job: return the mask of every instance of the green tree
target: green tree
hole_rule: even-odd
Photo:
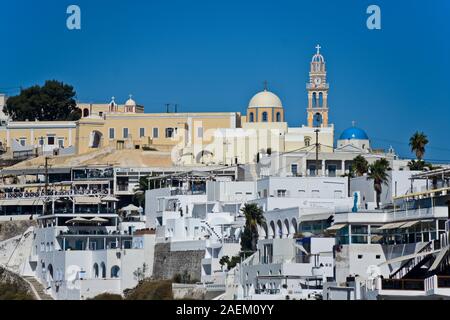
[[[76,94],[73,87],[55,80],[47,80],[42,87],[37,85],[21,90],[19,95],[10,97],[7,101],[2,111],[9,116],[15,121],[32,121],[36,120],[43,121],[73,121],[78,120],[81,116],[81,111],[77,107],[74,98]]]
[[[265,222],[265,218],[261,207],[254,203],[248,203],[250,204],[245,204],[241,211],[244,215],[246,220],[243,234],[241,237],[241,245],[242,251],[246,251],[250,250],[254,252],[257,248],[256,247],[258,236],[258,226],[262,226]]]
[[[368,172],[369,166],[368,161],[362,155],[358,155],[353,159],[352,166],[352,171],[358,176],[362,176],[366,173]]]
[[[376,193],[376,197],[377,209],[380,209],[380,200],[382,189],[382,185],[387,183],[389,177],[387,171],[390,170],[389,163],[386,159],[382,158],[383,159],[376,160],[373,164],[369,165],[369,171],[367,177],[368,180],[374,180],[374,189]]]
[[[219,263],[221,266],[221,267],[223,271],[223,267],[230,262],[230,260],[229,256],[222,256],[220,260],[219,259]]]
[[[411,137],[409,141],[409,146],[411,147],[411,151],[415,153],[418,160],[422,160],[425,153],[425,147],[428,143],[429,142],[427,137],[423,132],[419,132],[417,131]]]

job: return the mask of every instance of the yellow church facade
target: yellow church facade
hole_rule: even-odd
[[[310,81],[307,85],[308,102],[307,111],[307,125],[299,127],[288,127],[285,117],[285,110],[279,97],[265,88],[250,99],[245,116],[239,112],[145,113],[144,107],[136,103],[131,97],[123,104],[116,104],[114,97],[110,103],[98,104],[79,103],[78,107],[82,112],[82,119],[73,122],[69,121],[41,122],[35,121],[17,122],[11,121],[0,128],[0,143],[4,151],[10,152],[12,156],[32,154],[84,154],[104,147],[164,151],[170,153],[175,164],[183,165],[200,164],[242,164],[258,162],[261,155],[314,149],[320,143],[321,152],[333,152],[334,134],[334,126],[328,123],[328,85],[326,81],[325,62],[318,49],[311,62]]]

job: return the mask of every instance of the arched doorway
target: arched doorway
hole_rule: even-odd
[[[93,267],[93,274],[94,278],[98,278],[99,276],[99,267],[97,263],[95,263]]]
[[[90,109],[87,108],[83,109],[83,117],[89,117],[89,110]]]
[[[101,147],[102,141],[103,136],[102,133],[96,130],[95,130],[91,132],[90,136],[89,147],[92,148],[97,148]]]
[[[100,264],[102,278],[106,278],[106,267],[104,262],[102,262],[101,265]]]
[[[120,274],[120,270],[119,266],[116,265],[111,268],[111,278],[119,278]]]

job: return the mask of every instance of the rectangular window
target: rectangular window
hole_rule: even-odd
[[[129,133],[128,128],[123,128],[123,138],[128,138]]]
[[[145,137],[145,128],[140,128],[139,132],[140,136],[140,138]]]
[[[47,139],[47,144],[50,145],[55,145],[55,137],[53,136],[48,136]]]
[[[286,190],[282,189],[278,189],[280,190],[277,190],[277,197],[286,197]]]
[[[113,128],[109,128],[109,139],[115,139],[115,129]]]
[[[58,146],[61,148],[65,147],[64,146],[64,139],[65,138],[62,137],[58,138]]]
[[[153,128],[153,137],[154,139],[159,137],[159,132],[158,128]]]
[[[198,127],[197,130],[197,137],[199,138],[203,138],[203,127]]]
[[[172,138],[174,135],[174,129],[172,128],[166,128],[166,133],[165,131],[166,135],[165,134],[166,138]]]
[[[296,164],[291,164],[291,172],[293,176],[298,176],[298,165]]]

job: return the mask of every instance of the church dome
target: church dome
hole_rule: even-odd
[[[127,100],[125,104],[127,106],[135,106],[136,104],[136,102],[132,99],[131,98]]]
[[[125,105],[128,106],[136,106],[136,102],[131,98],[131,95],[130,98],[126,101]]]
[[[249,108],[266,107],[273,107],[278,108],[276,107],[282,108],[282,103],[278,96],[271,92],[266,90],[263,91],[258,93],[251,99],[249,104]]]
[[[340,140],[369,140],[369,138],[365,131],[359,128],[355,127],[351,127],[343,131],[339,139]]]

